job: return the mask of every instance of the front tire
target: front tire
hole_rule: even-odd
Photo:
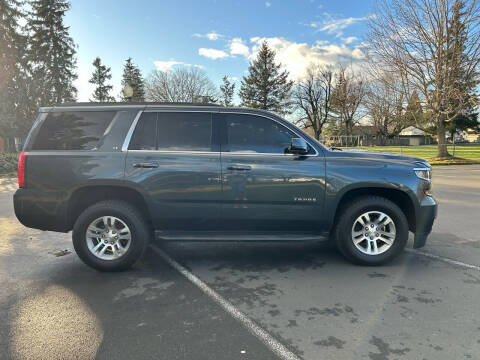
[[[340,252],[349,260],[354,263],[362,265],[381,265],[391,260],[404,250],[407,242],[409,229],[406,217],[402,210],[393,202],[385,198],[373,196],[368,196],[356,199],[342,210],[336,225],[334,235],[336,245]]]
[[[82,212],[74,224],[72,237],[74,249],[81,260],[89,266],[97,270],[107,272],[124,270],[130,268],[143,254],[151,238],[149,227],[138,209],[123,201],[115,200],[105,200],[97,203],[89,207]]]

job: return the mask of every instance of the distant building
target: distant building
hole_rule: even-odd
[[[432,137],[422,130],[417,128],[413,126],[409,126],[400,132],[399,137],[403,139],[407,139],[408,141],[408,145],[411,146],[427,145],[435,143],[434,142],[432,138]]]

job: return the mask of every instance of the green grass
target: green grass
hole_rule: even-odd
[[[413,146],[409,147],[391,146],[382,146],[360,147],[360,148],[368,150],[386,152],[421,158],[427,160],[433,165],[469,164],[480,164],[480,146],[470,145],[455,145],[455,158],[446,160],[436,158],[437,152],[437,145],[425,145],[423,146]],[[453,145],[448,145],[448,150],[451,155],[453,155]]]
[[[13,175],[11,176],[16,175],[19,154],[17,153],[4,153],[0,152],[0,175],[4,175],[2,176],[9,175],[7,176]]]

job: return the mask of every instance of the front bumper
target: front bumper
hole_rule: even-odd
[[[413,247],[418,248],[425,246],[426,240],[432,229],[434,221],[437,215],[438,206],[434,198],[430,196],[426,196],[422,201],[416,215],[416,222],[414,242]]]

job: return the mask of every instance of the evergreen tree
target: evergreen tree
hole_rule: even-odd
[[[29,31],[30,39],[29,49],[30,53],[29,58],[31,62],[33,79],[37,92],[37,102],[39,106],[50,105],[75,100],[77,91],[72,82],[77,78],[76,73],[75,45],[69,34],[69,28],[63,24],[63,17],[70,7],[70,2],[63,0],[32,0],[31,5],[31,11],[27,26]]]
[[[106,81],[111,79],[111,69],[101,63],[101,60],[98,56],[93,62],[95,69],[89,82],[96,85],[93,95],[93,99],[90,101],[107,102],[112,102],[116,100],[109,94],[113,87],[112,85],[107,85]]]
[[[223,84],[220,86],[220,90],[222,95],[221,101],[224,106],[228,107],[233,105],[233,97],[235,89],[235,83],[231,83],[228,79],[229,78],[225,75],[222,80],[223,80]]]
[[[405,113],[405,127],[412,126],[423,127],[430,124],[425,124],[425,118],[422,105],[416,90],[414,90],[408,101]]]
[[[132,60],[133,59],[129,57],[126,61],[124,67],[122,79],[121,84],[123,89],[127,83],[132,87],[133,91],[132,101],[139,102],[145,101],[145,90],[144,81],[140,70],[137,65],[133,64]],[[122,92],[121,96],[123,101],[127,101],[130,100],[126,98]]]
[[[21,10],[22,1],[13,0],[0,0],[0,136],[7,140],[7,151],[13,151],[14,137],[24,137],[29,129],[34,118],[34,112],[37,110],[32,102],[32,97],[30,93],[32,87],[28,72],[28,66],[25,55],[26,41],[26,36],[19,31],[18,20],[26,15]]]
[[[250,63],[248,76],[244,76],[239,94],[243,106],[273,111],[282,114],[289,113],[289,109],[292,104],[290,97],[293,81],[288,80],[289,72],[280,70],[281,65],[275,63],[275,54],[274,50],[270,49],[266,41],[262,43],[257,58]]]

